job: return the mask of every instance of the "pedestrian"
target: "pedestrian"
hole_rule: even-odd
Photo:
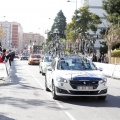
[[[101,57],[101,63],[104,63],[104,54],[102,54]]]
[[[94,53],[92,61],[95,62],[97,62],[97,57]]]
[[[5,61],[6,59],[6,49],[3,49],[2,54],[2,60]]]
[[[109,63],[109,60],[107,55],[105,55],[104,58],[104,63]]]
[[[0,52],[0,63],[3,63],[2,54],[2,52]]]
[[[9,63],[11,67],[11,63],[12,55],[11,50],[8,50],[6,56],[7,60],[9,60]]]

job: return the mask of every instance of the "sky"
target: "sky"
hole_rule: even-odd
[[[57,15],[57,13],[61,10],[62,10],[66,18],[68,24],[71,20],[72,16],[73,15],[76,8],[76,0],[71,0],[71,2],[67,2],[67,0],[0,0],[0,21],[17,22],[21,24],[23,29],[23,32],[28,32],[39,33],[43,35],[47,29],[50,30],[52,25],[54,21],[54,19]],[[81,0],[77,0],[77,8],[79,5]],[[3,17],[4,16],[6,17]]]

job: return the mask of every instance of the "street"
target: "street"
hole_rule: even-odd
[[[87,98],[75,97],[69,97],[63,98],[58,101],[57,100],[53,100],[51,93],[52,92],[46,92],[45,89],[45,80],[44,82],[45,76],[42,76],[39,72],[39,66],[37,65],[28,65],[28,61],[24,60],[15,59],[12,63],[11,70],[11,81],[7,83],[3,82],[0,82],[0,120],[120,120],[120,80],[109,78],[108,79],[108,95],[105,101],[101,101],[95,98],[91,98],[85,97]]]

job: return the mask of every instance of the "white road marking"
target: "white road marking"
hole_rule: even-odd
[[[46,89],[45,88],[39,81],[30,71],[29,69],[28,69],[24,66],[23,65],[24,69],[26,69],[28,73],[29,71],[29,73],[38,83],[41,87],[42,89]]]
[[[58,101],[55,100],[56,103],[61,109],[69,118],[71,120],[77,120],[67,111],[63,109],[65,109],[62,104]],[[28,69],[24,66],[23,66],[29,73],[33,78],[34,79],[36,80],[43,90],[44,88],[45,90],[45,88],[35,76],[31,73],[29,69]],[[52,97],[51,94],[48,93],[50,97]]]

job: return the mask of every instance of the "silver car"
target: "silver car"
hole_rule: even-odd
[[[53,58],[52,56],[43,56],[41,60],[40,59],[39,68],[39,72],[43,74],[41,75],[45,75],[47,67],[50,66],[51,62],[52,62]]]

